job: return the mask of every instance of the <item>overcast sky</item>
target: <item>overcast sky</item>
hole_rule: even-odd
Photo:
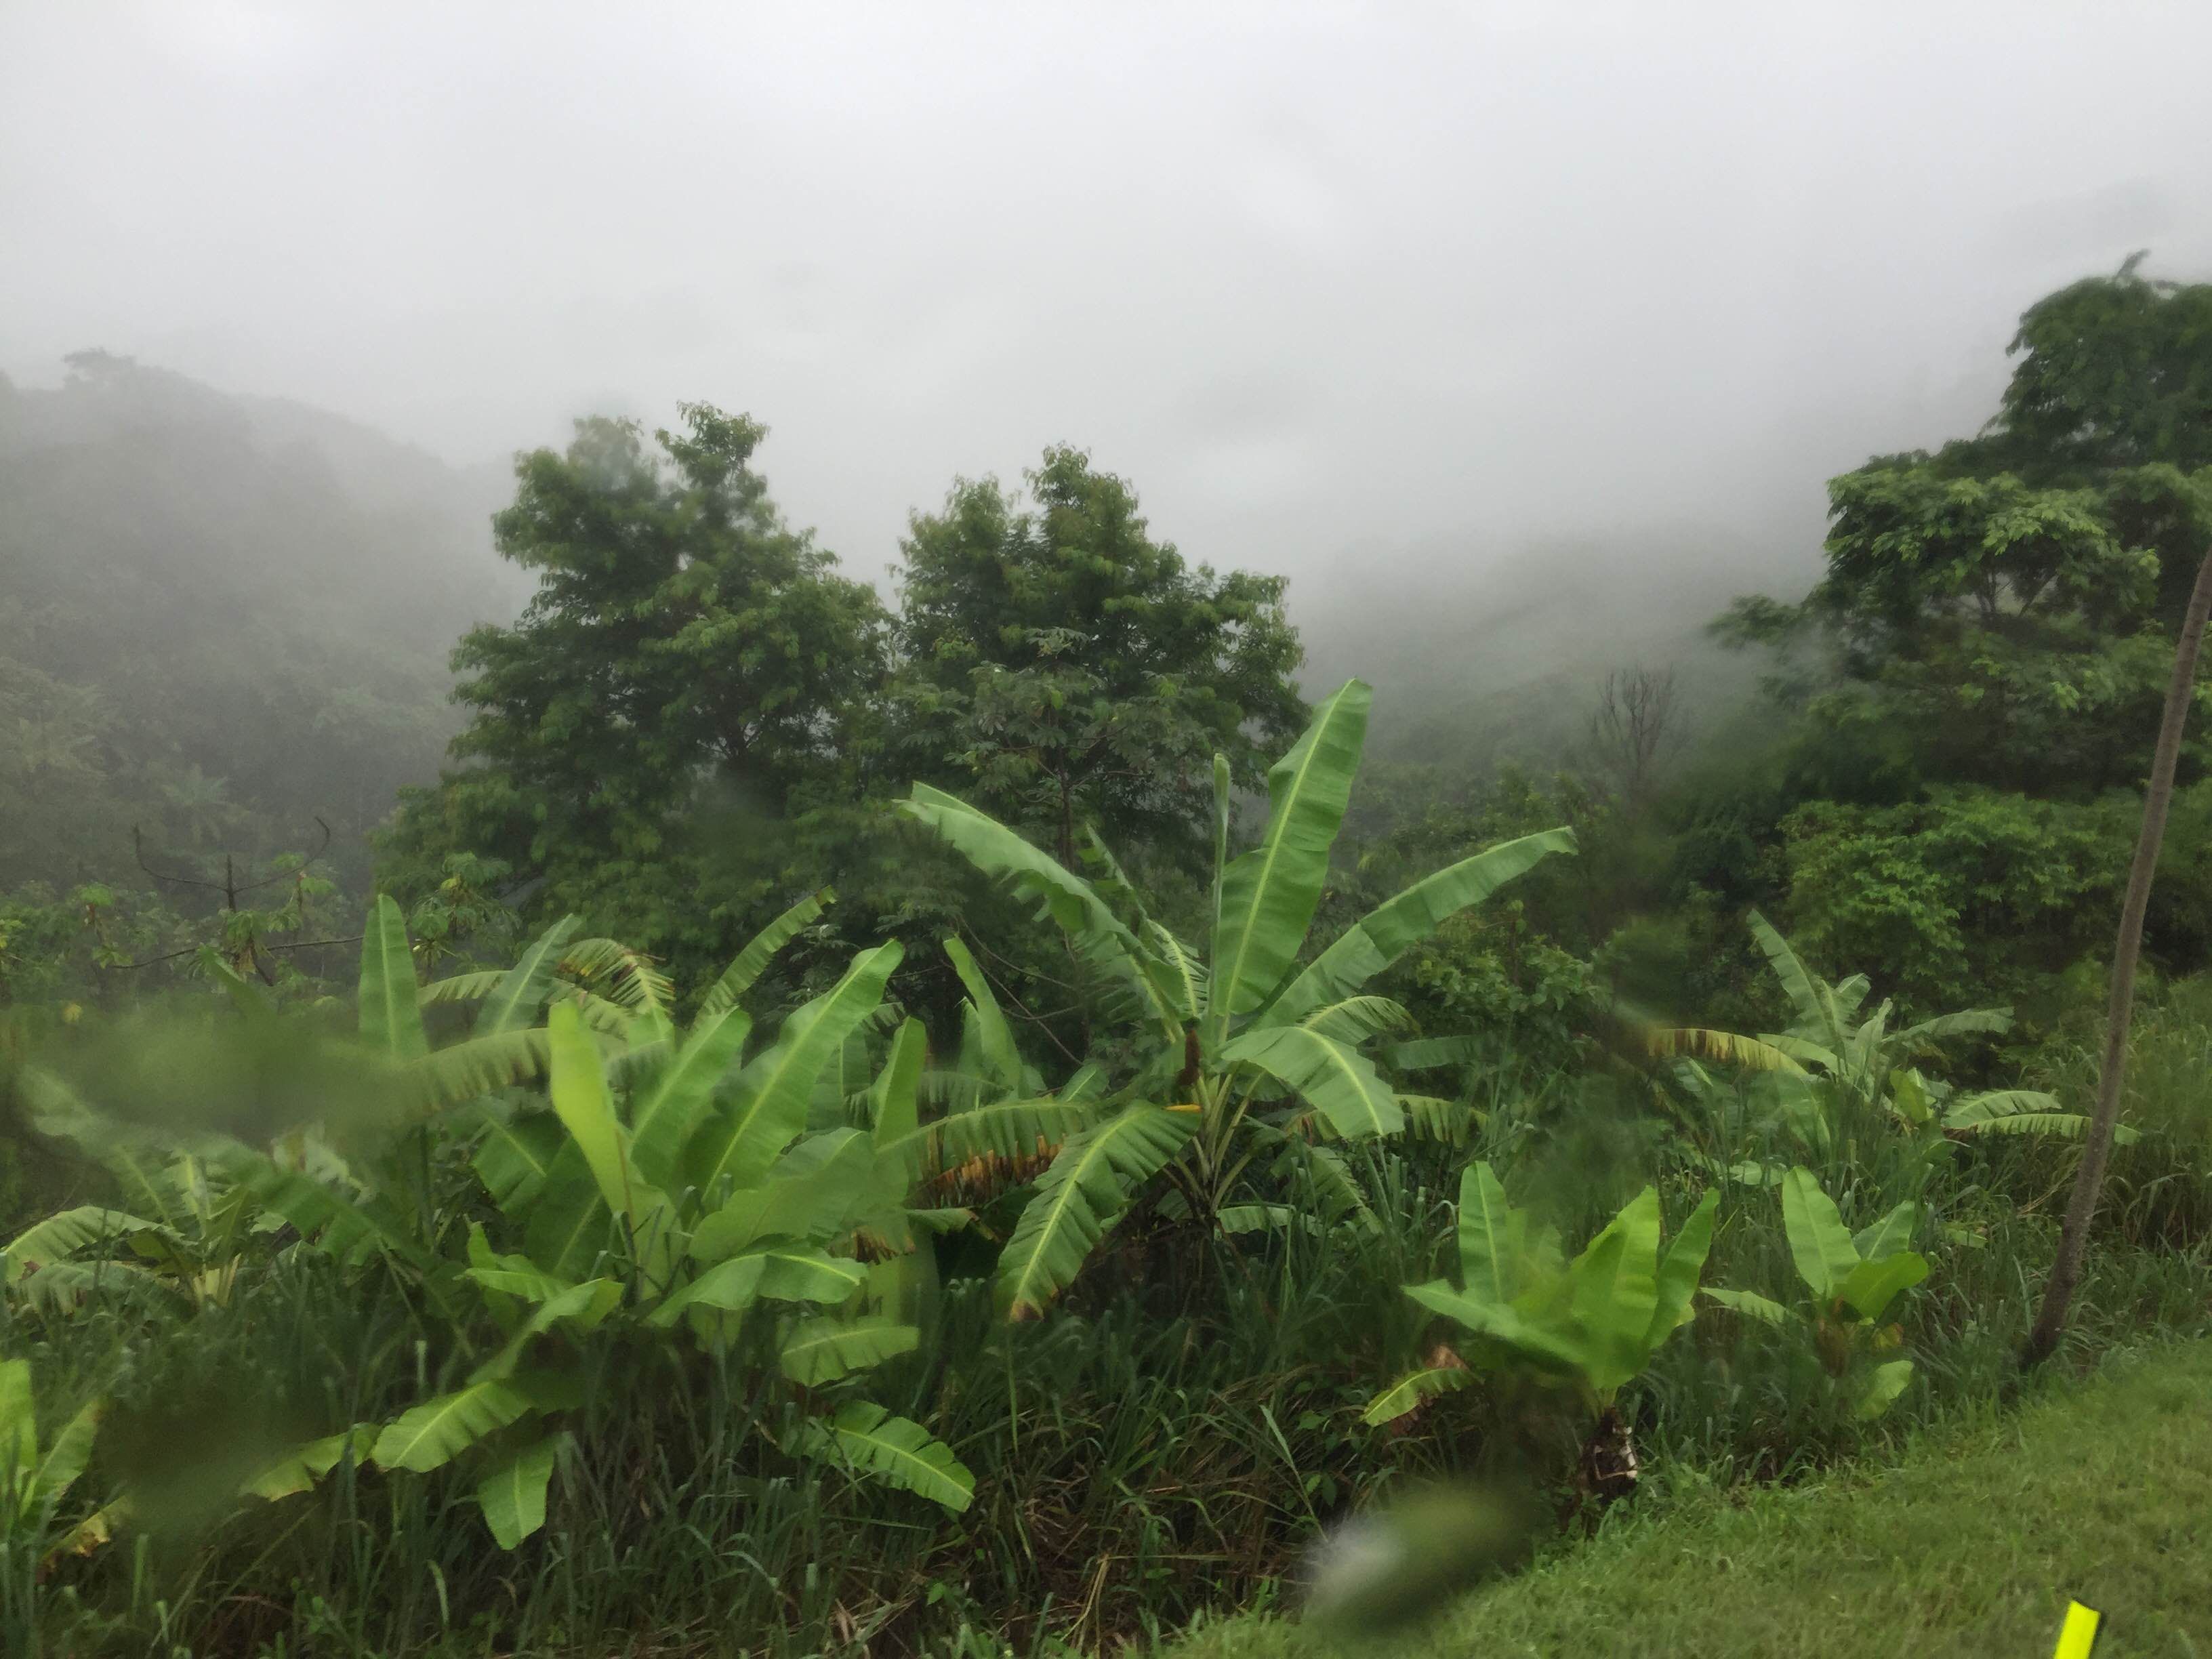
[[[1455,551],[1475,561],[1546,538],[1669,521],[1814,542],[1824,471],[1962,430],[1993,402],[2013,318],[2043,291],[2148,246],[2154,274],[2212,275],[2212,6],[1999,3],[1358,6],[898,3],[214,3],[10,0],[0,6],[0,369],[31,385],[57,381],[61,353],[97,344],[224,386],[326,404],[465,463],[564,435],[569,417],[596,410],[665,418],[682,398],[750,410],[773,429],[762,462],[786,508],[866,575],[883,569],[910,507],[939,501],[954,474],[1016,473],[1050,440],[1073,440],[1138,483],[1155,526],[1194,556],[1311,579]]]

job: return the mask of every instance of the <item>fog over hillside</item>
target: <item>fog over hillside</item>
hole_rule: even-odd
[[[2212,44],[2212,13],[2172,6],[1506,7],[1122,9],[1112,22],[981,4],[819,9],[532,7],[526,28],[496,7],[356,9],[211,3],[13,8],[0,22],[0,368],[23,385],[51,384],[63,354],[97,345],[233,392],[331,410],[484,478],[589,411],[668,421],[684,398],[750,411],[772,428],[761,462],[787,512],[868,580],[882,578],[909,511],[937,504],[955,476],[1012,475],[1063,440],[1137,483],[1155,526],[1196,560],[1288,574],[1318,664],[1348,666],[1368,616],[1413,595],[1439,653],[1483,633],[1526,569],[1687,621],[1763,570],[1791,585],[1816,558],[1824,478],[1867,456],[1972,430],[1994,407],[2011,319],[2041,293],[2151,246],[2156,275],[2212,269],[2212,203],[2196,71]],[[405,466],[363,474],[404,497]]]

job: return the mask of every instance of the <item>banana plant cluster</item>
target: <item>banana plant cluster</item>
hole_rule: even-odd
[[[926,1044],[917,1022],[901,1024],[865,1104],[870,1121],[809,1130],[823,1084],[865,1024],[883,1019],[885,986],[902,952],[896,942],[860,953],[832,988],[790,1015],[773,1042],[746,1056],[751,1022],[738,1001],[772,955],[819,907],[810,900],[754,941],[705,996],[687,1027],[675,1024],[665,991],[635,975],[630,1001],[554,989],[571,922],[556,925],[497,983],[482,985],[488,1009],[501,1018],[546,1016],[547,1086],[543,1096],[485,1103],[474,1165],[498,1222],[471,1231],[465,1279],[501,1339],[461,1385],[380,1427],[367,1455],[380,1468],[427,1473],[459,1462],[473,1466],[477,1500],[497,1541],[509,1548],[544,1522],[548,1490],[585,1392],[586,1343],[651,1354],[682,1344],[707,1352],[757,1356],[796,1389],[830,1395],[834,1409],[805,1418],[783,1448],[913,1491],[957,1511],[973,1496],[969,1472],[922,1427],[859,1396],[836,1401],[837,1383],[917,1346],[921,1333],[882,1310],[897,1299],[898,1280],[861,1259],[871,1249],[893,1268],[929,1230],[961,1224],[965,1215],[909,1206],[917,1167],[909,1146]],[[464,990],[431,988],[424,1001],[465,1001]],[[410,1046],[406,1012],[395,1008],[392,1026]]]
[[[58,1509],[85,1473],[105,1407],[101,1401],[88,1402],[50,1437],[41,1435],[33,1397],[31,1368],[27,1359],[0,1360],[0,1547],[38,1549],[52,1536]],[[98,1511],[93,1519],[73,1528],[46,1552],[48,1555],[84,1548],[101,1534]]]
[[[1000,1309],[1013,1319],[1036,1318],[1076,1277],[1109,1229],[1142,1200],[1167,1217],[1230,1231],[1312,1218],[1273,1200],[1295,1177],[1341,1214],[1359,1200],[1332,1145],[1401,1134],[1410,1121],[1449,1112],[1445,1103],[1400,1093],[1383,1076],[1364,1045],[1410,1024],[1403,1008],[1364,988],[1442,924],[1552,854],[1574,851],[1572,833],[1559,828],[1510,842],[1449,866],[1387,901],[1301,964],[1361,756],[1372,692],[1355,679],[1320,704],[1307,731],[1268,773],[1269,817],[1258,843],[1231,856],[1230,768],[1216,757],[1213,874],[1207,939],[1194,946],[1151,915],[1107,848],[1091,841],[1092,876],[1079,875],[994,819],[946,793],[917,784],[906,809],[980,870],[1036,902],[1103,990],[1101,1004],[1135,1026],[1144,1058],[1108,1085],[1085,1089],[1083,1123],[1062,1141],[1003,1250],[995,1287]]]
[[[751,1021],[739,1003],[775,952],[821,911],[820,896],[802,902],[749,945],[678,1027],[672,987],[635,955],[559,921],[507,968],[417,985],[402,913],[387,897],[370,912],[362,951],[358,1032],[337,1058],[375,1077],[391,1109],[380,1137],[295,1126],[266,1148],[212,1134],[126,1130],[43,1073],[33,1079],[40,1125],[103,1162],[131,1208],[81,1206],[46,1218],[9,1243],[0,1267],[12,1296],[40,1316],[59,1316],[118,1290],[171,1296],[192,1307],[228,1297],[258,1242],[268,1249],[320,1251],[354,1270],[404,1273],[466,1343],[472,1330],[493,1331],[460,1384],[382,1423],[358,1424],[284,1454],[240,1492],[269,1499],[305,1490],[343,1462],[416,1474],[463,1468],[496,1540],[510,1547],[543,1524],[550,1486],[575,1427],[593,1348],[676,1364],[679,1350],[727,1356],[823,1409],[804,1415],[783,1449],[910,1490],[957,1511],[972,1497],[969,1473],[924,1429],[853,1393],[846,1380],[918,1346],[920,1331],[890,1311],[914,1303],[928,1234],[966,1224],[966,1212],[915,1201],[957,1161],[1012,1149],[1064,1129],[1079,1106],[1034,1091],[994,1002],[969,1010],[963,1054],[987,1079],[957,1110],[923,1121],[924,1032],[884,1002],[900,945],[861,951],[839,981],[748,1054]],[[395,1144],[429,1159],[464,1152],[489,1207],[463,1230],[411,1203]],[[251,1037],[281,1019],[252,987],[210,963]],[[474,1010],[466,1036],[434,1048],[425,1010]],[[129,1515],[128,1495],[101,1512],[100,1534]]]
[[[1799,1314],[1754,1291],[1706,1286],[1705,1297],[1747,1317],[1779,1328],[1803,1322],[1826,1369],[1838,1378],[1857,1376],[1864,1357],[1896,1351],[1904,1345],[1901,1325],[1883,1321],[1898,1297],[1926,1279],[1930,1267],[1923,1256],[1909,1248],[1920,1221],[1920,1206],[1908,1200],[1855,1236],[1844,1223],[1838,1208],[1808,1169],[1788,1170],[1779,1185],[1784,1222],[1793,1264],[1808,1297]],[[1872,1420],[1887,1411],[1911,1380],[1913,1363],[1903,1357],[1873,1365],[1858,1382],[1852,1409],[1862,1420]]]
[[[1468,1387],[1481,1373],[1507,1371],[1573,1393],[1593,1425],[1583,1454],[1586,1484],[1593,1492],[1616,1497],[1636,1480],[1636,1454],[1617,1404],[1621,1389],[1647,1369],[1658,1349],[1694,1316],[1693,1300],[1710,1249],[1718,1194],[1708,1190],[1662,1250],[1660,1194],[1647,1186],[1571,1261],[1565,1257],[1558,1229],[1510,1205],[1490,1164],[1477,1160],[1462,1175],[1455,1226],[1458,1284],[1444,1278],[1407,1287],[1407,1295],[1465,1334],[1447,1359],[1411,1373],[1376,1395],[1364,1416],[1377,1425],[1405,1417],[1439,1395]]]
[[[1911,1142],[1923,1179],[1960,1140],[1993,1133],[2080,1139],[2087,1121],[2044,1091],[2013,1089],[1960,1092],[1911,1063],[1942,1053],[1941,1044],[1963,1036],[2002,1035],[2013,1028],[2011,1012],[2002,1008],[1969,1009],[1893,1028],[1894,1003],[1887,999],[1864,1013],[1871,983],[1863,974],[1831,983],[1810,969],[1784,936],[1755,910],[1747,920],[1753,938],[1796,1016],[1787,1031],[1753,1036],[1693,1028],[1645,1031],[1647,1052],[1675,1060],[1678,1076],[1693,1095],[1711,1102],[1726,1091],[1698,1062],[1716,1061],[1759,1074],[1772,1127],[1802,1156],[1826,1160],[1837,1152],[1840,1123],[1853,1116],[1877,1115]],[[1747,1185],[1773,1186],[1782,1179],[1783,1167],[1766,1160],[1715,1161],[1714,1166]],[[2123,1127],[2119,1139],[2132,1141],[2136,1132]]]

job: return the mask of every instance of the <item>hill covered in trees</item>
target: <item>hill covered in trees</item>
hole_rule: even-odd
[[[1698,568],[1662,604],[1662,557],[1439,581],[1395,640],[1356,616],[1382,685],[1314,686],[1280,574],[1212,568],[1148,520],[1133,482],[1060,445],[1012,483],[963,479],[909,520],[888,592],[857,580],[777,504],[761,423],[699,404],[659,428],[602,417],[517,460],[484,559],[451,475],[344,427],[91,357],[68,387],[9,401],[11,775],[34,809],[0,915],[0,1324],[27,1352],[0,1358],[17,1492],[0,1534],[0,1629],[13,1650],[294,1650],[571,1652],[632,1641],[836,1654],[1104,1650],[1284,1591],[1316,1533],[1434,1474],[1484,1480],[1464,1553],[1399,1579],[1355,1546],[1317,1609],[1401,1611],[1637,1494],[1652,1467],[1741,1490],[1889,1449],[1892,1428],[1982,1410],[2063,1324],[2069,1357],[2204,1324],[2212,1299],[2212,729],[2200,688],[2156,880],[2124,1117],[2105,1115],[2102,988],[2166,686],[2185,705],[2185,604],[2212,532],[2212,286],[2151,283],[2131,264],[2051,294],[2021,318],[2008,389],[1980,430],[1838,473],[1818,565],[1725,604]],[[1383,699],[1407,703],[1391,763],[1362,766]],[[129,859],[139,890],[83,879]]]

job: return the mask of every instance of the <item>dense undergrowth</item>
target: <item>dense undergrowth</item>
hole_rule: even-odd
[[[10,1648],[26,1652],[1022,1652],[1156,1640],[1201,1614],[1280,1604],[1316,1537],[1406,1483],[1457,1474],[1536,1480],[1559,1527],[1587,1527],[1639,1489],[1787,1482],[2012,1388],[2080,1122],[2052,1093],[1947,1081],[1953,1058],[2010,1030],[2001,1010],[1901,1023],[1860,978],[1828,981],[1755,915],[1752,930],[1795,1020],[1766,1036],[1622,1023],[1583,1069],[1519,1088],[1480,1036],[1414,1037],[1403,1007],[1367,986],[1420,938],[1573,842],[1524,837],[1449,864],[1314,951],[1303,945],[1358,755],[1356,684],[1330,701],[1274,775],[1272,817],[1249,851],[1222,850],[1209,934],[1179,939],[1102,854],[1095,886],[952,798],[918,790],[915,814],[1053,919],[1097,988],[1101,1059],[1049,1082],[1024,1053],[973,953],[945,945],[967,992],[957,1038],[939,1044],[884,995],[898,946],[863,951],[836,984],[755,1041],[744,1003],[770,961],[822,908],[806,899],[706,988],[684,995],[635,953],[562,923],[505,966],[422,978],[397,906],[370,911],[357,1000],[286,1014],[210,954],[208,994],[164,1016],[57,1027],[14,1091],[71,1202],[9,1246],[3,1366],[17,1457],[0,1592]],[[2204,1202],[2202,994],[2178,985],[2159,1002],[2073,1343],[2076,1352],[2205,1322],[2212,1263],[2191,1227]],[[2047,1039],[2031,1062],[2068,1097],[2078,1088],[2085,1030]]]
[[[472,629],[453,659],[468,721],[434,788],[368,784],[309,833],[343,757],[157,718],[208,665],[85,659],[134,695],[129,723],[21,653],[61,623],[131,655],[72,563],[0,637],[0,787],[40,803],[0,855],[0,1642],[10,1654],[1024,1654],[1149,1643],[1205,1614],[1288,1605],[1317,1537],[1435,1475],[1534,1486],[1539,1538],[1564,1539],[1695,1494],[1788,1486],[2012,1397],[2096,1079],[2106,951],[2174,634],[2212,517],[2204,286],[2154,283],[2127,266],[2033,307],[1999,416],[1977,436],[1834,478],[1826,576],[1800,604],[1744,599],[1714,629],[1765,670],[1757,702],[1685,708],[1668,669],[1605,661],[1584,740],[1475,775],[1405,763],[1359,774],[1370,696],[1356,680],[1309,709],[1280,579],[1194,567],[1148,528],[1129,483],[1056,447],[1018,495],[969,482],[909,526],[895,611],[781,517],[754,463],[763,427],[698,404],[672,432],[587,420],[568,450],[522,456],[495,539],[536,592],[514,624]],[[2212,1299],[2212,743],[2191,728],[2155,889],[2124,1115],[2064,1359],[2204,1325]],[[141,398],[164,385],[102,359],[71,400]],[[340,653],[322,722],[369,717]],[[393,761],[429,726],[352,734]],[[70,557],[10,543],[11,569]],[[162,544],[158,498],[133,534]]]

